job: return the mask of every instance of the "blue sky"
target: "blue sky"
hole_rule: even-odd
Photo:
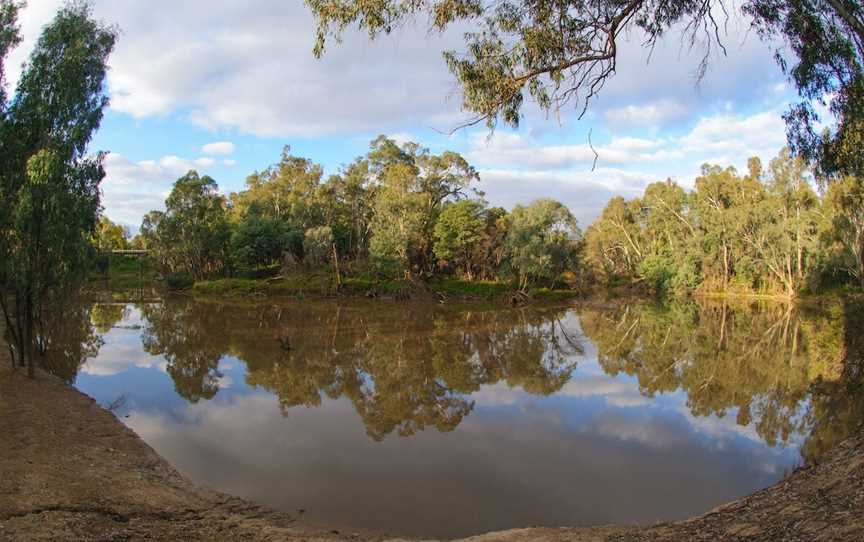
[[[729,55],[712,51],[709,72],[700,82],[694,77],[705,47],[682,45],[680,34],[672,30],[649,58],[637,35],[630,35],[621,47],[617,74],[580,121],[576,105],[549,116],[528,105],[520,130],[498,129],[492,136],[483,128],[461,130],[451,136],[442,135],[468,117],[459,108],[458,87],[441,59],[441,50],[462,48],[461,28],[442,35],[428,33],[422,21],[370,44],[365,36],[349,32],[342,46],[333,45],[321,61],[312,56],[314,23],[302,1],[266,0],[212,2],[205,0],[95,0],[95,15],[121,29],[108,80],[111,105],[91,149],[109,151],[103,188],[105,213],[136,231],[143,213],[160,207],[174,180],[192,167],[215,178],[225,193],[242,189],[246,176],[277,161],[285,144],[295,153],[321,163],[330,174],[366,151],[370,139],[385,133],[400,141],[413,140],[437,152],[447,149],[462,152],[481,173],[481,187],[490,203],[507,207],[541,197],[555,197],[568,205],[585,228],[612,195],[637,196],[648,183],[670,177],[689,187],[703,162],[743,167],[751,154],[770,160],[786,142],[781,114],[795,96],[773,60],[772,51],[753,34],[746,19],[733,15],[723,40]],[[7,61],[12,86],[40,30],[61,6],[61,0],[31,0],[21,19],[25,41]],[[588,146],[588,131],[600,156],[595,171],[591,171],[593,154]]]

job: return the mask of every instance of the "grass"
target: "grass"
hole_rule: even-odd
[[[409,297],[433,294],[446,298],[489,301],[507,299],[516,289],[512,283],[499,281],[466,281],[453,278],[436,278],[424,284],[408,280],[378,278],[372,272],[355,270],[355,275],[343,278],[341,288],[337,288],[335,278],[330,270],[299,269],[289,273],[280,275],[278,266],[240,272],[237,277],[198,281],[190,288],[194,295],[238,297],[248,296],[327,297],[338,295],[380,297]],[[152,263],[144,259],[143,283],[139,259],[129,257],[112,257],[107,274],[93,273],[92,282],[114,294],[123,295],[145,288],[154,288],[159,285]],[[530,291],[530,298],[545,301],[560,301],[570,299],[576,295],[574,291],[543,288],[535,288]]]
[[[505,298],[515,290],[513,284],[496,281],[467,281],[451,278],[437,278],[424,285],[406,280],[374,278],[371,274],[363,273],[358,276],[343,278],[341,289],[337,289],[334,277],[327,271],[299,270],[292,273],[264,279],[254,278],[229,278],[196,282],[192,289],[193,293],[201,295],[238,296],[333,296],[337,295],[381,297],[405,297],[433,293],[447,298],[492,300]],[[545,301],[561,301],[575,297],[575,291],[538,288],[530,292],[532,298]]]
[[[476,298],[491,299],[502,297],[514,289],[512,285],[504,282],[490,281],[464,281],[458,279],[446,278],[432,280],[429,285],[432,290],[449,296],[468,298]]]
[[[194,284],[192,291],[197,294],[204,294],[234,296],[245,295],[276,295],[293,296],[316,295],[333,295],[337,292],[335,282],[329,273],[313,271],[297,272],[265,279],[243,278],[227,278],[208,281],[199,281]]]

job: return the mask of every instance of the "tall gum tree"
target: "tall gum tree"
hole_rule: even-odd
[[[88,3],[71,2],[59,10],[51,23],[45,27],[26,65],[14,95],[2,108],[0,138],[3,159],[0,163],[0,299],[14,365],[26,365],[32,376],[37,359],[43,358],[49,345],[44,326],[48,303],[71,291],[76,281],[82,278],[91,249],[91,239],[98,220],[100,195],[98,186],[104,177],[103,154],[88,155],[88,144],[99,125],[108,100],[104,86],[108,58],[115,45],[116,31],[95,21]],[[5,55],[17,41],[16,18],[20,3],[0,0],[0,54]]]

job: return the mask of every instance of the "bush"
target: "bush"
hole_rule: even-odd
[[[193,278],[188,273],[179,272],[175,273],[170,273],[165,276],[165,283],[170,290],[184,290],[193,286],[194,282]]]

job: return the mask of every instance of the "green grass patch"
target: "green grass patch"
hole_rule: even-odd
[[[438,292],[448,296],[458,297],[491,299],[501,297],[514,290],[514,286],[506,282],[488,281],[465,281],[457,279],[436,279],[429,283],[430,288]]]
[[[572,299],[578,295],[577,291],[573,290],[567,290],[543,288],[532,289],[531,294],[534,299],[544,301],[564,301]]]
[[[229,296],[252,295],[270,295],[293,296],[316,295],[334,295],[337,289],[331,274],[312,271],[309,272],[300,272],[277,276],[266,279],[228,278],[196,282],[192,289],[195,294],[224,295]]]
[[[289,274],[276,276],[268,279],[228,278],[196,282],[192,289],[194,294],[238,297],[243,296],[273,296],[312,297],[341,295],[398,298],[428,297],[432,291],[446,298],[489,301],[505,299],[517,289],[512,283],[495,281],[467,281],[451,278],[437,278],[424,285],[417,282],[373,277],[369,274],[343,278],[341,288],[337,288],[334,276],[329,271],[299,270]],[[535,288],[530,293],[530,297],[540,301],[561,301],[571,299],[577,295],[576,291],[544,288]]]

